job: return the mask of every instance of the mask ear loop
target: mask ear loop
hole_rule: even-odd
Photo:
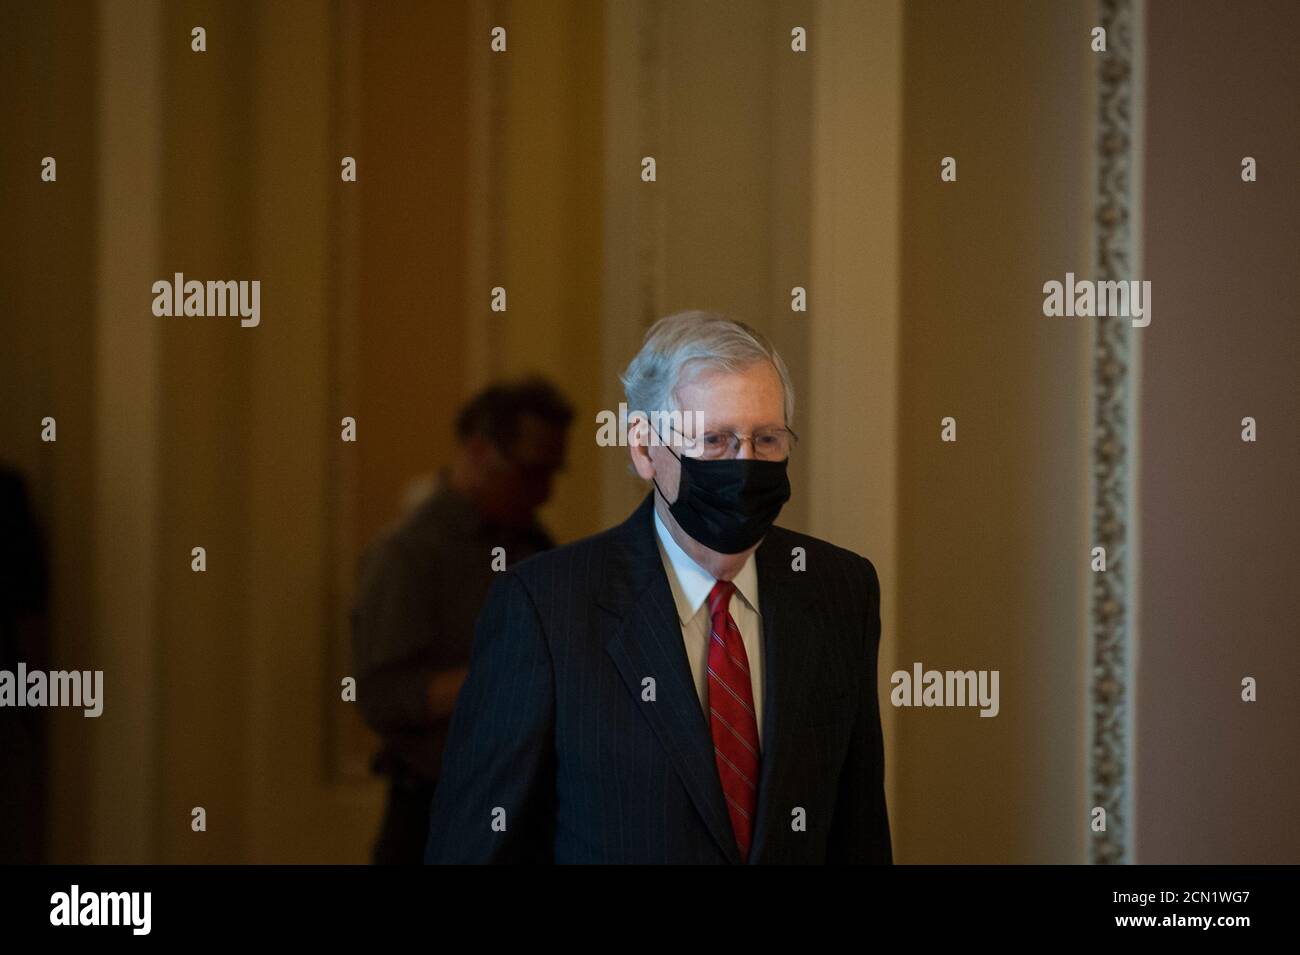
[[[651,425],[647,419],[646,424],[659,438],[662,444],[680,463],[682,458],[672,451],[671,446],[663,439],[661,434]],[[671,507],[673,503],[668,501],[667,497],[657,483],[657,481],[652,475],[652,482],[667,506]],[[684,467],[681,471],[683,478],[685,474]],[[679,498],[680,496],[680,484],[679,486]]]

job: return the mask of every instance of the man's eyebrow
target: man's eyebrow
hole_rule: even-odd
[[[705,433],[717,431],[728,431],[736,433],[742,430],[731,424],[717,424],[713,422],[709,422],[705,430]],[[753,432],[758,432],[772,430],[786,430],[786,425],[778,423],[762,423],[753,428]]]

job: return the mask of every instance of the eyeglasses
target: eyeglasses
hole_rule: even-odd
[[[680,445],[683,454],[708,460],[735,458],[739,453],[742,443],[748,442],[753,450],[754,457],[763,460],[783,460],[789,457],[797,443],[797,435],[789,428],[762,429],[749,436],[730,431],[709,431],[697,438],[688,437],[675,428],[671,428],[680,438]]]

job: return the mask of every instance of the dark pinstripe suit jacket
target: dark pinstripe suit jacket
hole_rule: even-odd
[[[740,862],[717,772],[710,731],[696,692],[671,591],[655,541],[651,494],[623,525],[524,561],[497,578],[477,625],[469,674],[456,705],[432,810],[426,862],[736,863]],[[875,672],[880,631],[878,578],[870,561],[826,542],[774,527],[756,552],[764,654],[764,728],[752,863],[893,862],[883,784],[883,750]],[[803,548],[807,569],[793,570],[794,548]],[[654,700],[644,699],[647,677],[654,679]]]

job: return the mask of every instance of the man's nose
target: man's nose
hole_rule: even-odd
[[[740,438],[735,457],[741,459],[753,458],[755,456],[753,452],[753,442],[751,438]]]

